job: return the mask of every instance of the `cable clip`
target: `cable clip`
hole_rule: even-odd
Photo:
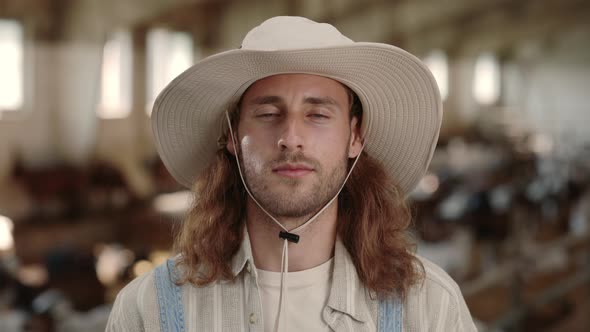
[[[300,238],[299,235],[296,234],[283,231],[282,230],[279,234],[279,236],[280,238],[288,240],[289,242],[298,243]]]

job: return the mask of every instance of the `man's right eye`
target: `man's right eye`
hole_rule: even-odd
[[[256,114],[256,117],[259,118],[265,118],[267,119],[276,117],[280,116],[280,113],[276,112],[263,112]]]

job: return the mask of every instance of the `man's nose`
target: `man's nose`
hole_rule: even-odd
[[[281,151],[287,150],[288,151],[299,150],[303,150],[304,145],[303,134],[303,124],[294,117],[289,117],[284,121],[281,134],[278,141],[278,146]]]

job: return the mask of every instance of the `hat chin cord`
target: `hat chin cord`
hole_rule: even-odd
[[[286,321],[287,289],[287,278],[289,262],[288,261],[288,242],[298,243],[300,236],[296,233],[301,231],[312,222],[326,209],[335,201],[340,193],[343,189],[355,166],[359,159],[364,147],[364,140],[359,152],[354,161],[347,175],[337,193],[316,213],[301,225],[293,229],[289,230],[265,209],[256,199],[250,191],[243,176],[239,159],[238,154],[237,144],[228,112],[225,113],[233,145],[236,147],[235,152],[235,157],[237,164],[240,177],[244,187],[249,196],[255,203],[276,225],[280,227],[283,231],[279,232],[279,237],[284,240],[281,261],[281,281],[280,288],[279,309],[275,325],[275,331],[287,331]]]

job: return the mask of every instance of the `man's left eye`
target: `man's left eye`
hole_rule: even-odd
[[[319,113],[311,113],[309,116],[313,118],[320,119],[328,119],[329,117],[323,114]]]

